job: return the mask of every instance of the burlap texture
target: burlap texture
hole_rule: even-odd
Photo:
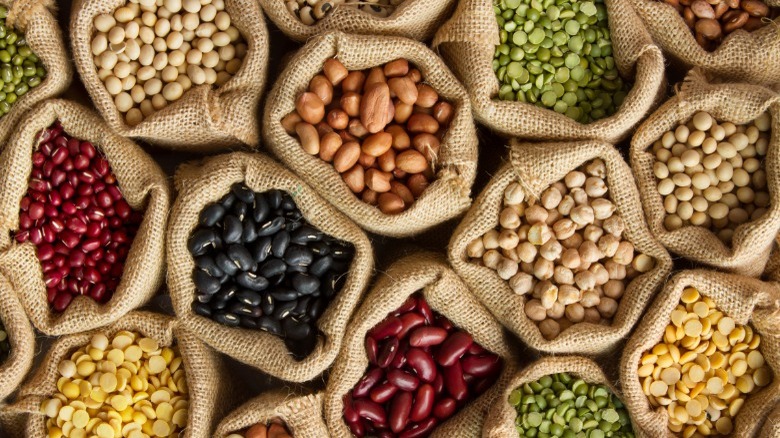
[[[770,256],[761,279],[768,281],[780,282],[780,235],[776,236],[772,245]]]
[[[34,326],[46,335],[60,335],[86,331],[112,323],[128,312],[145,304],[162,285],[164,269],[164,236],[171,194],[165,175],[152,158],[133,142],[111,131],[94,112],[81,105],[62,100],[48,100],[30,111],[20,123],[0,156],[0,179],[3,189],[0,193],[0,272],[14,289]],[[144,210],[144,216],[126,260],[121,280],[110,301],[103,305],[86,296],[76,296],[64,312],[57,313],[50,310],[40,262],[37,258],[35,245],[29,242],[18,244],[12,235],[19,228],[19,207],[21,199],[26,195],[32,167],[32,155],[38,146],[37,134],[56,121],[60,121],[66,133],[76,138],[92,142],[107,158],[124,197],[133,210]]]
[[[469,193],[476,174],[478,141],[466,92],[440,59],[421,43],[398,37],[382,37],[331,32],[312,39],[294,56],[274,86],[267,101],[263,121],[263,134],[266,145],[277,157],[336,207],[362,227],[372,232],[393,237],[405,237],[420,233],[465,211],[470,205]],[[436,179],[406,212],[394,215],[383,214],[377,207],[367,204],[354,195],[331,164],[305,152],[296,138],[286,133],[280,122],[283,117],[294,111],[296,98],[307,89],[310,79],[322,70],[323,61],[336,56],[349,70],[359,70],[379,65],[400,58],[406,58],[420,69],[425,80],[455,107],[455,114],[442,143],[435,168]]]
[[[295,438],[324,438],[329,435],[322,415],[323,399],[323,394],[297,395],[280,390],[276,390],[259,396],[247,402],[224,418],[217,427],[214,438],[224,438],[232,433],[240,433],[252,426],[259,423],[268,424],[275,419],[281,419]]]
[[[765,423],[758,436],[758,438],[776,438],[780,437],[780,404],[766,417]]]
[[[638,193],[630,169],[614,146],[594,141],[559,143],[525,143],[511,140],[510,162],[503,165],[474,203],[471,209],[455,231],[449,245],[449,259],[454,268],[497,319],[532,348],[549,353],[574,353],[590,355],[605,353],[627,336],[670,271],[672,265],[670,256],[652,236],[645,225]],[[633,243],[637,253],[644,253],[657,261],[652,270],[637,277],[627,286],[611,325],[598,325],[587,323],[577,323],[552,340],[545,340],[535,323],[526,316],[524,308],[527,297],[513,293],[506,280],[501,279],[495,271],[470,261],[467,252],[468,243],[498,226],[505,188],[513,181],[519,181],[524,189],[526,200],[537,199],[546,188],[560,180],[570,171],[595,158],[600,158],[606,163],[608,194],[625,224],[624,237]]]
[[[772,243],[780,228],[780,192],[777,188],[780,183],[780,111],[780,95],[760,86],[741,84],[709,84],[699,71],[693,70],[678,89],[678,93],[655,112],[638,128],[631,141],[631,166],[637,180],[647,221],[651,231],[670,252],[697,262],[744,275],[757,276],[763,271],[770,253]],[[765,214],[758,219],[739,226],[736,230],[730,247],[723,243],[714,233],[702,227],[686,226],[674,231],[667,231],[663,223],[666,213],[661,195],[657,191],[657,180],[652,169],[655,158],[652,149],[652,144],[667,131],[687,122],[697,111],[706,111],[720,121],[728,121],[738,124],[748,123],[768,110],[772,118],[772,134],[764,163],[770,195],[770,204]]]
[[[557,357],[546,357],[538,360],[511,377],[496,398],[488,413],[482,435],[483,438],[503,438],[517,435],[515,423],[517,416],[517,411],[508,401],[509,397],[513,390],[527,383],[531,383],[545,376],[560,373],[568,373],[581,379],[590,384],[606,385],[612,393],[622,400],[620,394],[597,364],[589,359],[577,356],[559,356]]]
[[[19,386],[31,367],[36,349],[35,334],[21,304],[12,287],[4,277],[0,274],[0,319],[8,336],[11,348],[10,355],[4,362],[0,363],[0,401],[12,394]]]
[[[638,365],[643,354],[663,339],[664,330],[669,323],[671,313],[679,303],[683,289],[694,286],[702,295],[710,297],[721,312],[733,318],[737,324],[751,324],[755,332],[761,335],[760,350],[775,376],[771,384],[757,392],[749,395],[735,420],[732,436],[739,437],[754,436],[761,428],[768,413],[780,398],[780,345],[778,309],[780,305],[780,292],[775,285],[749,277],[706,270],[691,270],[678,273],[667,283],[651,305],[633,335],[626,344],[620,363],[620,380],[624,396],[623,400],[631,413],[635,425],[650,436],[658,438],[665,437],[672,438],[678,436],[667,428],[668,413],[665,407],[653,408],[642,390],[640,379],[637,374]]]
[[[631,0],[627,1],[634,9],[653,39],[673,61],[687,68],[700,67],[713,74],[735,82],[764,83],[775,83],[780,81],[780,23],[776,19],[762,28],[752,32],[740,30],[729,35],[715,51],[710,52],[705,50],[697,43],[691,30],[685,23],[680,13],[672,7],[656,0]],[[780,7],[780,0],[762,0],[771,7]]]
[[[393,311],[402,305],[407,298],[420,291],[432,310],[446,317],[456,326],[472,335],[474,342],[503,358],[504,363],[501,375],[495,384],[476,399],[471,401],[455,415],[434,429],[431,438],[456,437],[477,437],[481,432],[487,410],[517,367],[513,358],[519,353],[509,346],[509,337],[501,326],[479,302],[468,288],[447,265],[443,257],[432,253],[417,253],[394,263],[374,285],[351,322],[342,351],[332,369],[325,392],[325,417],[331,437],[348,437],[352,435],[343,419],[343,396],[350,392],[366,371],[369,362],[364,347],[367,332]]]
[[[427,1],[423,0],[407,0],[400,4],[388,17],[382,18],[360,10],[357,5],[343,4],[334,4],[334,8],[313,25],[306,25],[287,10],[285,0],[260,0],[260,4],[271,21],[287,36],[299,42],[305,42],[310,38],[331,30],[336,30],[352,34],[363,34],[399,36],[421,41],[427,41],[450,15],[456,2],[452,0]]]
[[[25,383],[20,390],[18,400],[9,408],[19,414],[26,414],[25,432],[27,437],[42,437],[47,436],[45,425],[46,416],[39,412],[41,403],[57,391],[57,381],[60,376],[57,367],[60,361],[68,357],[74,350],[89,343],[92,336],[98,332],[110,337],[120,330],[134,331],[155,339],[163,346],[178,345],[182,359],[189,392],[188,423],[182,434],[182,438],[212,438],[216,420],[227,413],[232,406],[231,385],[226,382],[227,370],[217,353],[201,342],[194,334],[179,326],[172,317],[148,312],[131,312],[112,325],[91,331],[65,336],[55,341],[35,373]]]
[[[499,42],[499,32],[491,0],[461,0],[452,18],[437,32],[433,42],[468,91],[475,117],[479,122],[504,135],[547,141],[574,140],[589,138],[615,143],[627,136],[663,96],[665,89],[664,60],[660,49],[655,45],[636,14],[624,0],[604,0],[607,8],[615,61],[621,76],[632,86],[624,102],[615,114],[589,124],[582,124],[562,114],[527,103],[498,100],[500,84],[492,68],[492,63],[495,47]]]
[[[93,18],[100,14],[108,13],[125,4],[127,0],[77,0],[73,3],[70,27],[73,54],[78,72],[95,106],[111,128],[123,136],[139,138],[159,146],[190,152],[210,152],[235,147],[258,146],[260,133],[259,118],[259,102],[265,86],[269,56],[268,32],[260,6],[255,0],[225,0],[225,8],[231,17],[231,22],[241,33],[249,48],[240,69],[227,83],[216,89],[207,84],[196,86],[185,92],[182,98],[155,112],[134,127],[126,124],[124,115],[118,111],[111,96],[97,74],[91,50],[91,41],[94,34]]]
[[[23,33],[30,48],[40,59],[46,71],[46,76],[39,86],[32,88],[12,105],[10,111],[0,118],[0,143],[4,143],[18,124],[26,112],[43,100],[59,95],[67,89],[73,76],[73,72],[57,18],[56,3],[51,0],[0,0],[0,4],[8,7],[9,11],[6,21],[7,25]]]
[[[234,153],[209,158],[198,164],[186,164],[177,169],[175,183],[178,195],[172,210],[167,238],[168,254],[168,285],[175,312],[183,325],[199,335],[203,340],[221,352],[283,380],[298,382],[310,381],[329,367],[340,349],[348,321],[367,286],[373,270],[373,254],[370,242],[362,230],[326,202],[307,185],[270,158],[260,154]],[[261,330],[228,327],[193,312],[191,307],[196,291],[192,278],[195,267],[194,261],[187,248],[188,238],[197,225],[200,212],[208,204],[216,201],[229,192],[232,184],[243,181],[253,191],[263,192],[273,189],[284,190],[291,194],[306,220],[322,232],[353,245],[355,253],[345,285],[335,296],[317,322],[317,327],[322,333],[313,352],[302,361],[295,361],[281,338]]]

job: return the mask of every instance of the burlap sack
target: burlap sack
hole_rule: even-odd
[[[352,34],[388,35],[405,37],[420,41],[428,40],[452,12],[455,0],[426,1],[422,0],[405,0],[387,17],[381,18],[360,10],[356,4],[334,4],[334,8],[313,25],[305,25],[294,15],[287,10],[285,0],[260,0],[261,6],[272,22],[287,36],[299,42],[305,42],[312,37],[331,30],[337,30]]]
[[[81,105],[62,100],[48,100],[30,111],[20,123],[0,156],[0,179],[3,189],[0,193],[0,272],[14,289],[34,326],[46,335],[60,335],[86,331],[112,323],[128,312],[143,305],[155,294],[162,283],[164,270],[164,235],[171,195],[165,175],[152,158],[133,142],[111,131],[94,112]],[[18,244],[12,235],[19,227],[19,203],[27,192],[32,165],[32,154],[38,145],[37,134],[56,121],[60,121],[66,133],[77,138],[91,141],[107,158],[124,197],[134,210],[144,210],[144,216],[126,260],[121,280],[110,301],[102,305],[87,296],[77,296],[63,313],[50,311],[41,265],[36,255],[36,246],[29,242]]]
[[[644,222],[638,193],[630,169],[614,146],[594,141],[586,141],[565,143],[523,143],[512,139],[509,162],[501,168],[477,199],[469,212],[454,233],[449,245],[449,259],[454,268],[497,319],[532,348],[549,353],[574,353],[590,355],[605,353],[627,336],[670,271],[672,265],[670,256],[651,235]],[[615,205],[626,226],[624,237],[633,243],[637,252],[646,254],[656,260],[655,268],[637,277],[627,286],[611,325],[577,324],[564,331],[553,340],[546,340],[541,334],[536,324],[526,316],[524,309],[527,298],[513,292],[506,281],[500,278],[496,271],[470,261],[466,247],[474,239],[497,226],[503,205],[504,190],[512,181],[519,181],[524,188],[526,200],[537,199],[546,188],[560,180],[570,171],[595,158],[603,159],[607,168],[608,195]]]
[[[766,281],[780,282],[780,235],[777,235],[772,244],[770,256],[763,273],[762,278]]]
[[[35,334],[21,304],[12,287],[4,277],[0,274],[0,319],[6,331],[11,348],[10,354],[6,360],[0,364],[0,401],[12,394],[19,386],[31,367],[36,350]]]
[[[340,349],[348,321],[368,283],[373,269],[373,255],[371,245],[364,232],[315,193],[311,188],[271,159],[261,154],[233,153],[209,158],[198,164],[186,164],[180,167],[175,176],[175,184],[178,194],[172,210],[167,238],[168,284],[174,309],[180,321],[214,348],[240,361],[255,367],[273,376],[287,381],[300,382],[311,380],[329,367]],[[243,181],[253,191],[262,192],[273,189],[281,189],[291,194],[306,220],[316,228],[331,236],[354,245],[355,253],[346,282],[317,322],[317,327],[325,336],[319,336],[315,350],[302,361],[296,361],[289,352],[282,339],[265,331],[226,326],[194,313],[191,306],[195,298],[195,286],[192,278],[195,267],[193,258],[187,249],[187,240],[198,223],[198,215],[206,205],[216,201],[229,192],[232,184]]]
[[[759,391],[748,396],[744,405],[736,417],[732,437],[753,437],[761,428],[768,413],[780,398],[780,345],[778,309],[780,305],[780,292],[776,285],[762,282],[757,279],[737,275],[704,270],[691,270],[678,273],[667,283],[651,305],[634,333],[625,346],[620,365],[620,380],[624,396],[623,400],[631,413],[634,425],[652,437],[677,437],[667,426],[668,414],[665,407],[653,408],[643,392],[637,371],[642,355],[663,339],[664,330],[669,323],[671,313],[678,304],[683,290],[688,287],[695,287],[702,295],[710,297],[721,311],[732,318],[738,324],[751,324],[755,332],[761,335],[760,351],[774,374],[774,382]]]
[[[185,92],[182,98],[155,112],[134,127],[126,124],[124,115],[118,111],[111,96],[98,76],[91,51],[91,40],[94,33],[93,18],[100,14],[108,13],[125,4],[127,0],[77,0],[73,2],[70,27],[73,54],[78,72],[95,106],[109,125],[122,136],[139,138],[159,146],[190,152],[211,152],[232,147],[247,146],[254,147],[258,145],[260,133],[259,118],[259,102],[265,86],[269,56],[268,32],[260,6],[253,0],[225,0],[225,7],[231,18],[231,22],[240,32],[249,48],[240,70],[223,86],[215,88],[207,84],[196,86]]]
[[[174,319],[168,316],[147,312],[131,312],[110,326],[87,332],[74,334],[58,339],[47,353],[38,369],[22,387],[17,400],[10,408],[18,414],[26,414],[25,437],[43,437],[47,435],[45,423],[46,417],[40,410],[41,403],[52,396],[57,390],[57,381],[60,376],[57,368],[60,361],[68,357],[74,350],[89,343],[92,336],[96,333],[102,333],[110,337],[117,332],[123,330],[135,331],[159,341],[161,346],[177,345],[182,357],[189,394],[188,423],[182,434],[182,438],[211,438],[215,425],[215,421],[228,412],[232,405],[232,390],[227,378],[227,370],[216,352],[205,345],[192,333],[180,327]]]
[[[631,0],[627,2],[634,8],[653,39],[671,59],[686,68],[700,67],[709,72],[732,81],[755,83],[774,83],[780,81],[780,23],[776,20],[753,32],[740,30],[729,35],[715,51],[709,52],[703,49],[695,40],[693,32],[685,23],[679,12],[663,2],[655,0]],[[780,0],[762,0],[771,7],[780,7]]]
[[[231,413],[221,421],[216,430],[213,438],[224,438],[233,433],[242,433],[248,428],[258,423],[269,424],[271,420],[280,419],[284,422],[287,428],[295,438],[324,438],[329,435],[322,415],[323,399],[323,393],[312,394],[303,396],[290,394],[286,391],[278,390],[263,394],[249,401]]]
[[[509,379],[495,400],[488,413],[482,435],[483,438],[503,438],[517,435],[515,423],[517,416],[517,411],[508,401],[511,393],[517,388],[527,383],[533,382],[545,376],[560,373],[567,373],[582,379],[588,383],[607,386],[612,393],[622,400],[620,394],[597,364],[589,359],[577,356],[559,356],[557,357],[547,357],[540,359],[516,374]]]
[[[360,226],[372,232],[393,237],[405,237],[420,233],[465,211],[470,204],[469,192],[476,174],[478,142],[466,92],[438,57],[421,43],[397,37],[383,37],[345,34],[340,32],[331,32],[312,39],[295,55],[275,85],[267,101],[263,121],[263,134],[266,145],[279,159],[315,189],[320,194]],[[280,122],[283,117],[295,110],[295,101],[298,95],[305,91],[311,78],[322,70],[323,61],[336,56],[350,70],[359,70],[379,65],[400,58],[406,58],[421,70],[424,80],[439,92],[441,97],[450,101],[455,108],[455,114],[442,143],[436,167],[436,179],[408,210],[396,215],[384,215],[378,208],[365,203],[353,194],[331,164],[305,152],[296,138],[286,133]]]
[[[778,405],[766,418],[764,426],[758,436],[760,438],[776,438],[780,437],[780,405]]]
[[[417,253],[394,263],[374,285],[351,322],[342,351],[332,369],[325,392],[325,417],[331,437],[351,437],[348,427],[343,419],[343,396],[350,392],[364,374],[369,363],[365,350],[366,333],[393,311],[402,305],[409,296],[421,292],[433,311],[445,316],[456,326],[471,334],[475,342],[503,358],[503,371],[495,384],[476,399],[471,401],[455,415],[434,429],[431,438],[454,437],[477,437],[482,429],[487,410],[517,367],[514,357],[519,353],[509,346],[509,337],[501,326],[479,302],[469,289],[447,265],[443,257],[432,253]]]
[[[744,84],[708,84],[701,73],[695,70],[688,75],[676,95],[663,105],[638,128],[631,142],[631,165],[637,180],[648,224],[652,233],[671,252],[691,260],[744,275],[757,276],[763,271],[770,253],[772,242],[780,229],[780,193],[777,189],[780,178],[780,135],[780,95],[762,87]],[[652,169],[655,158],[652,152],[652,144],[668,130],[686,122],[698,111],[706,111],[719,120],[730,121],[736,124],[748,123],[766,111],[772,115],[772,134],[769,145],[769,151],[764,160],[770,195],[770,205],[766,213],[758,219],[739,226],[736,230],[730,248],[713,233],[707,229],[695,226],[686,226],[674,231],[667,231],[663,223],[666,213],[661,195],[657,192],[657,181]]]
[[[46,70],[46,76],[39,86],[32,88],[11,106],[11,111],[0,118],[0,143],[4,143],[25,113],[42,100],[56,96],[64,92],[70,84],[73,74],[72,68],[57,18],[56,7],[56,2],[52,0],[0,0],[0,4],[9,8],[6,25],[24,33],[27,43],[32,50],[40,59]]]
[[[504,135],[545,141],[574,140],[589,138],[615,143],[627,136],[663,96],[665,89],[664,60],[660,50],[652,41],[638,17],[624,0],[606,0],[615,61],[621,76],[632,86],[624,102],[614,115],[588,124],[581,124],[566,116],[528,103],[498,100],[499,82],[492,68],[495,46],[499,44],[499,32],[491,0],[461,0],[452,18],[436,34],[433,43],[467,89],[473,108],[474,116],[479,122]]]

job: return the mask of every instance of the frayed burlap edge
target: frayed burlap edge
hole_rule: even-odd
[[[530,347],[549,353],[574,353],[592,355],[608,352],[626,337],[642,315],[653,296],[671,271],[672,263],[669,255],[650,233],[644,223],[638,192],[628,166],[613,146],[595,141],[532,144],[511,140],[511,162],[504,164],[481,194],[453,234],[448,251],[450,263],[493,315]],[[657,261],[652,270],[637,277],[627,286],[611,325],[577,324],[564,331],[553,340],[546,340],[534,322],[525,315],[524,308],[527,297],[518,295],[512,291],[507,282],[499,277],[495,271],[470,261],[467,252],[467,246],[474,239],[497,226],[506,186],[513,181],[520,181],[526,193],[526,199],[537,199],[548,186],[560,180],[570,171],[595,158],[602,158],[606,164],[609,195],[626,225],[625,237],[634,244],[637,252],[647,254]]]
[[[373,251],[365,233],[316,194],[311,188],[271,159],[261,154],[234,153],[205,159],[201,164],[185,164],[178,169],[175,180],[178,196],[172,210],[167,238],[168,258],[168,285],[174,309],[182,324],[196,333],[207,343],[221,352],[283,380],[301,382],[312,379],[327,369],[336,357],[341,346],[348,321],[367,286],[373,270]],[[322,333],[313,352],[302,361],[295,361],[280,337],[260,330],[227,327],[193,312],[191,306],[195,296],[195,287],[192,278],[195,267],[193,258],[187,249],[187,240],[198,222],[199,213],[207,203],[215,202],[228,193],[232,184],[241,181],[254,191],[262,192],[272,189],[281,189],[291,194],[307,221],[325,233],[354,245],[355,253],[346,283],[334,298],[318,321],[317,326]]]
[[[267,101],[263,121],[263,136],[268,149],[337,208],[368,231],[393,237],[404,237],[418,234],[464,212],[470,204],[469,192],[476,175],[478,141],[466,92],[440,59],[421,43],[398,37],[382,37],[363,35],[349,35],[339,32],[330,32],[310,40],[293,58],[274,86]],[[296,97],[306,90],[311,78],[322,70],[323,61],[336,56],[349,70],[365,69],[400,58],[406,58],[420,69],[425,82],[429,84],[454,105],[455,114],[441,145],[436,167],[436,179],[412,205],[408,210],[396,215],[386,215],[377,208],[364,202],[354,195],[331,164],[305,152],[297,139],[286,133],[280,122],[283,117],[294,111]]]
[[[215,438],[224,438],[232,433],[238,433],[258,423],[269,424],[272,420],[279,419],[283,421],[290,432],[296,438],[323,438],[328,436],[327,428],[322,415],[323,401],[323,394],[296,395],[283,390],[276,390],[256,397],[247,402],[224,418],[218,426],[214,435]]]
[[[15,291],[34,326],[47,335],[61,335],[89,330],[112,323],[131,310],[145,304],[157,291],[163,282],[164,264],[164,235],[171,195],[165,176],[155,161],[133,142],[112,132],[94,112],[79,104],[62,100],[48,100],[30,111],[20,123],[0,157],[0,179],[3,189],[0,193],[0,271]],[[121,280],[111,300],[101,305],[88,296],[76,296],[64,312],[56,313],[50,310],[41,265],[37,258],[35,246],[29,242],[19,244],[12,237],[12,233],[19,229],[19,203],[27,193],[29,177],[32,170],[32,155],[39,145],[38,134],[58,119],[67,133],[76,138],[92,142],[107,158],[126,201],[134,210],[144,210],[144,217],[127,257]]]

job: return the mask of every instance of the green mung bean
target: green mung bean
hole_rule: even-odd
[[[516,429],[520,437],[622,438],[634,438],[634,434],[627,411],[621,401],[604,386],[590,384],[566,373],[545,376],[534,382],[527,383],[511,392],[509,398],[509,403],[517,409]]]
[[[45,77],[45,70],[42,62],[33,52],[28,45],[24,35],[11,28],[7,28],[5,20],[8,14],[8,9],[0,5],[0,89],[2,93],[0,101],[0,117],[6,114],[17,99],[39,85]]]
[[[500,99],[533,103],[565,115],[582,123],[588,123],[614,114],[625,99],[628,88],[619,75],[612,52],[612,45],[604,0],[495,0],[494,8],[501,42],[495,49],[493,68],[501,84],[498,95]]]

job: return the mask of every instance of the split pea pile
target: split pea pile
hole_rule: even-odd
[[[130,438],[141,438],[177,436],[187,424],[189,400],[188,389],[181,357],[176,347],[161,347],[157,340],[127,331],[120,331],[110,339],[103,334],[97,334],[92,337],[90,344],[80,348],[67,359],[59,363],[58,369],[61,376],[57,382],[58,392],[42,403],[41,410],[47,417],[48,438],[71,437],[85,437],[112,438],[119,436]]]
[[[156,111],[181,98],[183,94],[193,86],[204,84],[221,86],[240,70],[247,46],[237,28],[231,24],[231,17],[225,9],[225,0],[131,0],[126,5],[117,9],[111,14],[101,14],[94,18],[95,33],[91,45],[98,74],[112,97],[118,111],[123,114],[128,125],[135,126]]]
[[[525,305],[525,314],[537,324],[542,335],[549,340],[556,338],[563,330],[577,323],[609,324],[618,309],[620,299],[631,280],[654,267],[654,259],[644,254],[637,254],[633,244],[624,237],[625,225],[613,202],[609,199],[606,181],[606,166],[602,159],[596,159],[568,173],[562,181],[558,181],[543,192],[539,200],[526,199],[522,188],[518,182],[511,182],[505,190],[499,226],[471,242],[467,249],[468,255],[476,262],[496,271],[501,278],[508,281],[511,289],[519,295],[531,295]]]
[[[287,10],[305,25],[312,25],[323,18],[337,7],[353,7],[369,14],[382,18],[390,16],[395,10],[404,0],[370,0],[366,1],[356,0],[287,0],[286,3]]]
[[[8,8],[0,5],[0,117],[8,113],[14,103],[31,89],[39,86],[45,77],[46,73],[42,61],[31,51],[23,34],[7,26],[5,21],[8,14]]]
[[[770,138],[771,116],[766,112],[749,124],[739,125],[729,122],[718,122],[707,112],[699,112],[689,121],[667,132],[653,144],[652,151],[655,157],[653,171],[657,179],[657,189],[663,198],[663,204],[667,215],[664,220],[665,228],[670,231],[676,230],[688,225],[700,226],[710,229],[725,243],[730,243],[736,228],[740,225],[757,219],[765,213],[770,202],[764,163]]]
[[[277,420],[268,425],[262,423],[257,424],[248,429],[244,434],[234,433],[227,436],[226,438],[291,438],[292,436],[282,423],[278,420]]]
[[[696,435],[727,435],[732,432],[734,418],[740,410],[748,395],[771,383],[772,374],[759,349],[761,338],[750,326],[736,324],[734,320],[720,311],[710,297],[702,296],[696,288],[688,288],[683,291],[680,302],[670,315],[671,323],[666,327],[663,340],[641,358],[638,374],[644,392],[653,406],[665,406],[669,415],[669,429],[687,438]]]
[[[606,437],[623,438],[634,438],[634,434],[629,415],[622,402],[604,385],[592,385],[567,373],[561,373],[542,377],[538,380],[524,385],[516,389],[510,394],[509,403],[517,408],[516,427],[519,435],[524,437],[551,436],[602,438]]]

